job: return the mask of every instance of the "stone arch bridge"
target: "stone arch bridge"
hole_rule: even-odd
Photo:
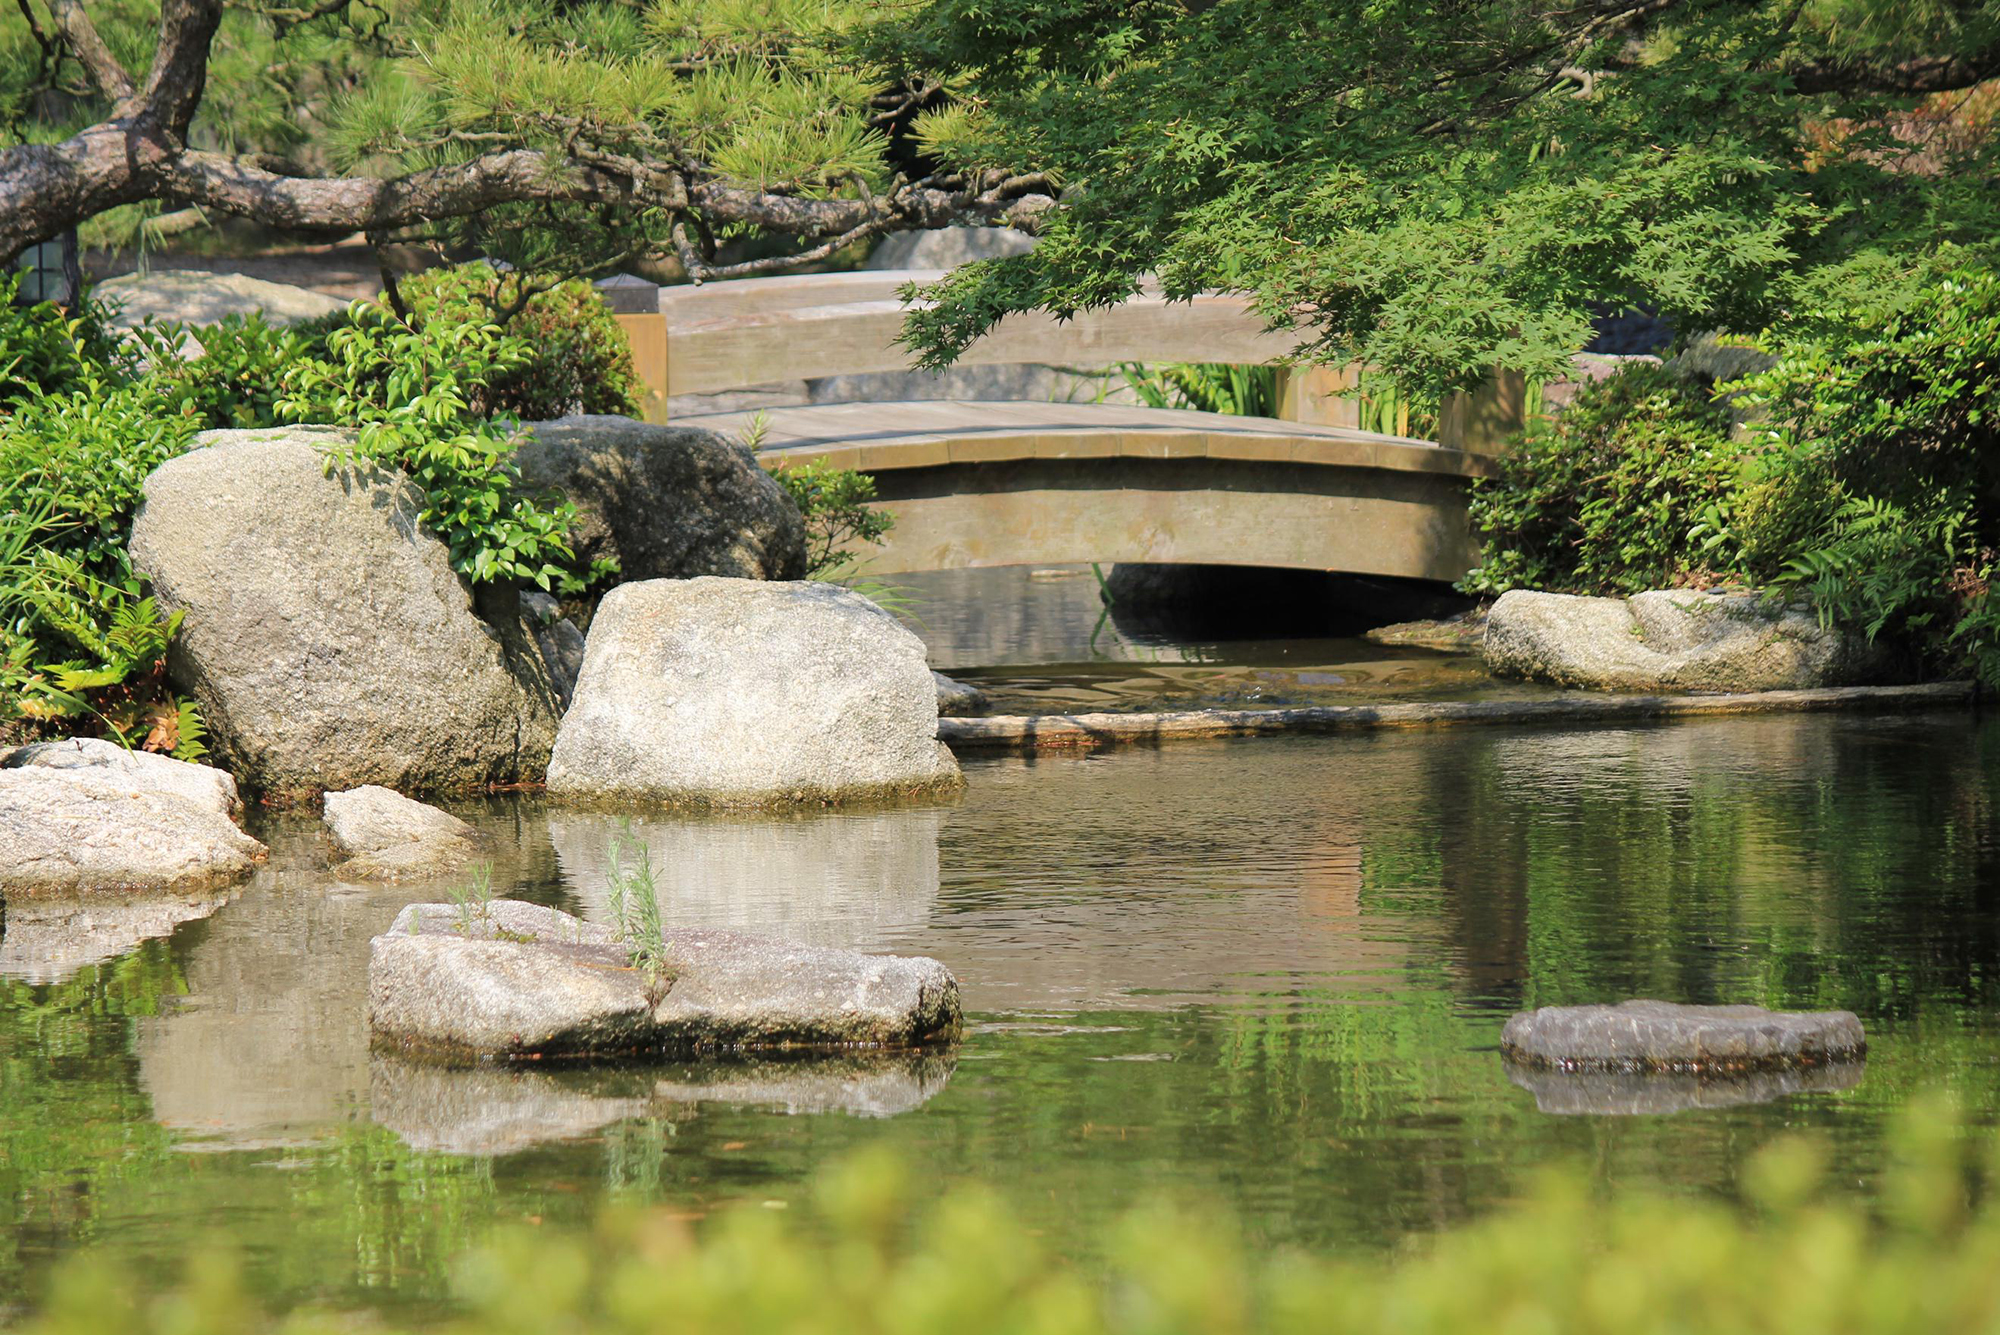
[[[1440,580],[1456,579],[1477,559],[1465,522],[1465,483],[1492,471],[1491,447],[1521,420],[1520,385],[1503,380],[1446,404],[1436,442],[1359,430],[1343,373],[1285,367],[1291,341],[1266,331],[1240,298],[1212,294],[1176,304],[1147,292],[1119,306],[1061,322],[1040,315],[1011,317],[961,358],[961,365],[1205,362],[1281,365],[1281,418],[1242,417],[1101,403],[940,400],[822,404],[675,417],[675,421],[741,435],[757,424],[767,468],[814,460],[869,471],[897,522],[885,547],[869,551],[869,573],[1095,561],[1250,565]],[[632,341],[651,420],[665,420],[667,400],[805,378],[907,370],[899,288],[940,277],[939,271],[875,271],[732,281],[673,288],[615,284],[607,290]]]

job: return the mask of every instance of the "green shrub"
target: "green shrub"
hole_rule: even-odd
[[[447,543],[454,567],[476,583],[531,583],[543,589],[579,590],[583,583],[570,569],[575,557],[567,537],[576,515],[572,503],[529,493],[513,460],[520,440],[516,423],[479,416],[474,407],[494,382],[529,360],[527,345],[494,325],[437,321],[412,326],[379,303],[356,303],[346,324],[327,334],[325,358],[307,358],[289,368],[276,412],[286,421],[358,427],[354,445],[328,449],[328,467],[362,460],[400,469],[411,477],[427,498],[421,517]]]
[[[500,274],[483,261],[430,271],[402,281],[399,290],[416,324],[488,325],[510,311],[500,327],[526,345],[527,357],[497,374],[486,388],[489,397],[477,406],[481,414],[508,414],[526,421],[547,420],[573,412],[639,416],[638,387],[629,341],[605,302],[591,284],[579,279],[558,284],[522,300],[522,275]]]
[[[14,706],[0,715],[0,727],[108,733],[126,742],[194,759],[202,753],[200,723],[192,705],[173,696],[164,683],[164,650],[177,622],[163,618],[130,564],[126,548],[144,479],[155,467],[185,450],[202,423],[192,412],[166,413],[143,387],[120,387],[101,382],[66,394],[25,399],[0,425],[0,697]]]
[[[822,1335],[1274,1335],[1358,1332],[1433,1335],[1536,1332],[1546,1335],[1829,1335],[1976,1335],[2000,1326],[1999,1147],[1991,1133],[1967,1136],[1950,1117],[1929,1109],[1906,1117],[1896,1135],[1897,1159],[1870,1201],[1826,1179],[1823,1146],[1811,1139],[1779,1139],[1749,1163],[1741,1207],[1708,1196],[1594,1195],[1568,1175],[1552,1175],[1518,1203],[1395,1252],[1272,1255],[1214,1211],[1160,1206],[1135,1212],[1105,1233],[1101,1265],[1064,1254],[989,1190],[963,1187],[918,1206],[910,1177],[892,1157],[867,1153],[822,1174],[803,1210],[735,1209],[696,1229],[682,1215],[612,1211],[587,1233],[514,1226],[460,1263],[459,1313],[426,1323],[428,1329],[489,1335]],[[85,1255],[58,1270],[45,1310],[17,1327],[27,1335],[353,1330],[351,1319],[297,1315],[281,1327],[259,1316],[228,1258],[202,1251],[178,1293],[134,1300],[129,1261]],[[363,1324],[385,1334],[409,1326],[379,1318]]]
[[[106,327],[104,308],[87,301],[77,313],[67,312],[48,301],[21,306],[14,303],[24,274],[0,274],[0,414],[4,414],[24,399],[47,394],[63,394],[92,379],[101,379],[120,356],[116,339]]]
[[[1732,505],[1715,515],[1713,540],[1769,589],[1809,599],[1826,622],[1848,624],[1916,646],[1938,670],[1969,670],[2000,686],[2000,608],[1992,597],[2000,525],[2000,277],[1982,272],[1963,274],[1928,288],[1909,309],[1886,315],[1816,315],[1820,341],[1782,346],[1776,366],[1740,384],[1746,401],[1767,415],[1744,486]]]
[[[245,316],[231,314],[216,324],[198,327],[169,322],[150,322],[134,332],[134,341],[150,368],[149,386],[168,410],[192,412],[206,428],[250,428],[274,425],[287,371],[306,358],[325,355],[324,339],[296,328],[270,325],[258,311]],[[180,354],[191,339],[204,351],[190,360]]]
[[[1699,389],[1650,364],[1637,364],[1585,389],[1561,416],[1540,419],[1501,456],[1499,476],[1474,484],[1468,513],[1482,549],[1482,562],[1459,583],[1467,593],[1497,593],[1516,587],[1596,594],[1629,592],[1683,583],[1712,575],[1690,533],[1716,505],[1727,501],[1742,471],[1741,449],[1729,440],[1729,410]]]
[[[773,474],[797,506],[805,519],[809,578],[836,574],[854,560],[848,548],[854,541],[879,544],[895,523],[891,514],[869,506],[876,494],[874,478],[866,473],[832,467],[820,460],[780,466]]]

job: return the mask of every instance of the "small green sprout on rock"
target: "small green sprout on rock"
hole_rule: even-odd
[[[677,975],[670,963],[655,881],[650,865],[650,852],[643,843],[622,837],[614,841],[609,851],[609,902],[614,936],[626,947],[631,964],[647,973],[655,984],[670,984]],[[637,863],[628,867],[624,860],[628,848],[637,848]]]

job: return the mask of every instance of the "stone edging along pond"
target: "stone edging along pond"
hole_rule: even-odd
[[[1311,735],[1382,729],[1477,724],[1570,725],[1763,713],[1824,711],[1897,712],[1973,705],[1977,695],[1970,681],[1900,686],[1822,688],[1722,694],[1610,696],[1580,695],[1526,700],[1479,702],[1458,701],[1259,710],[1205,710],[1170,712],[940,718],[937,737],[956,751],[979,750],[1026,752],[1156,744],[1189,740],[1278,735]]]

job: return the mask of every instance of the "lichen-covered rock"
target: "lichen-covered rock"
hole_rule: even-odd
[[[1759,691],[1865,684],[1883,679],[1889,667],[1887,656],[1850,631],[1823,629],[1811,613],[1800,608],[1771,608],[1755,593],[1648,591],[1627,599],[1584,597],[1513,589],[1502,595],[1489,612],[1484,641],[1485,662],[1494,674],[1596,689],[1634,691],[1671,690]]]
[[[251,874],[267,850],[214,805],[134,782],[128,773],[108,768],[66,769],[32,766],[0,770],[0,897],[9,902],[41,898],[82,899],[152,893],[195,894],[232,884]]]
[[[617,416],[575,415],[532,425],[533,438],[521,446],[516,460],[529,484],[559,490],[578,506],[579,520],[572,537],[582,560],[616,559],[624,581],[710,576],[784,580],[802,578],[806,569],[805,530],[797,507],[742,443],[705,429],[651,424]]]
[[[1502,1053],[1520,1063],[1571,1070],[1652,1071],[1740,1071],[1852,1061],[1866,1055],[1866,1040],[1860,1020],[1848,1011],[1774,1012],[1755,1006],[1695,1006],[1639,998],[1614,1005],[1546,1007],[1512,1016],[1502,1031]]]
[[[0,752],[0,769],[43,768],[75,773],[99,773],[140,790],[170,793],[231,818],[240,817],[242,808],[234,778],[223,770],[149,752],[132,750],[105,739],[74,738],[23,745]]]
[[[481,837],[473,827],[443,811],[373,784],[351,790],[325,794],[323,821],[338,859],[335,870],[347,880],[385,881],[436,877],[454,870],[479,851]]]
[[[979,715],[986,711],[988,703],[985,693],[975,687],[933,670],[932,674],[937,692],[939,717],[962,717]]]
[[[377,1036],[408,1048],[448,1056],[610,1056],[775,1048],[834,1048],[908,1045],[955,1036],[961,1022],[957,983],[937,961],[804,946],[726,932],[668,928],[659,944],[663,968],[642,970],[606,929],[542,906],[504,899],[462,910],[449,904],[411,904],[370,947],[370,1024]]]
[[[937,740],[937,695],[921,641],[875,603],[831,584],[701,578],[623,584],[605,596],[589,633],[583,670],[548,767],[549,794],[577,802],[732,807],[932,798],[957,792],[963,784],[956,762]]]
[[[169,657],[170,675],[199,699],[215,753],[250,788],[287,798],[375,783],[414,793],[539,780],[553,741],[558,710],[546,668],[519,613],[483,621],[441,541],[418,521],[424,498],[406,478],[369,468],[339,468],[328,476],[323,448],[339,439],[323,430],[209,431],[196,449],[159,467],[147,480],[130,547],[135,566],[151,579],[164,606],[185,615]]]

